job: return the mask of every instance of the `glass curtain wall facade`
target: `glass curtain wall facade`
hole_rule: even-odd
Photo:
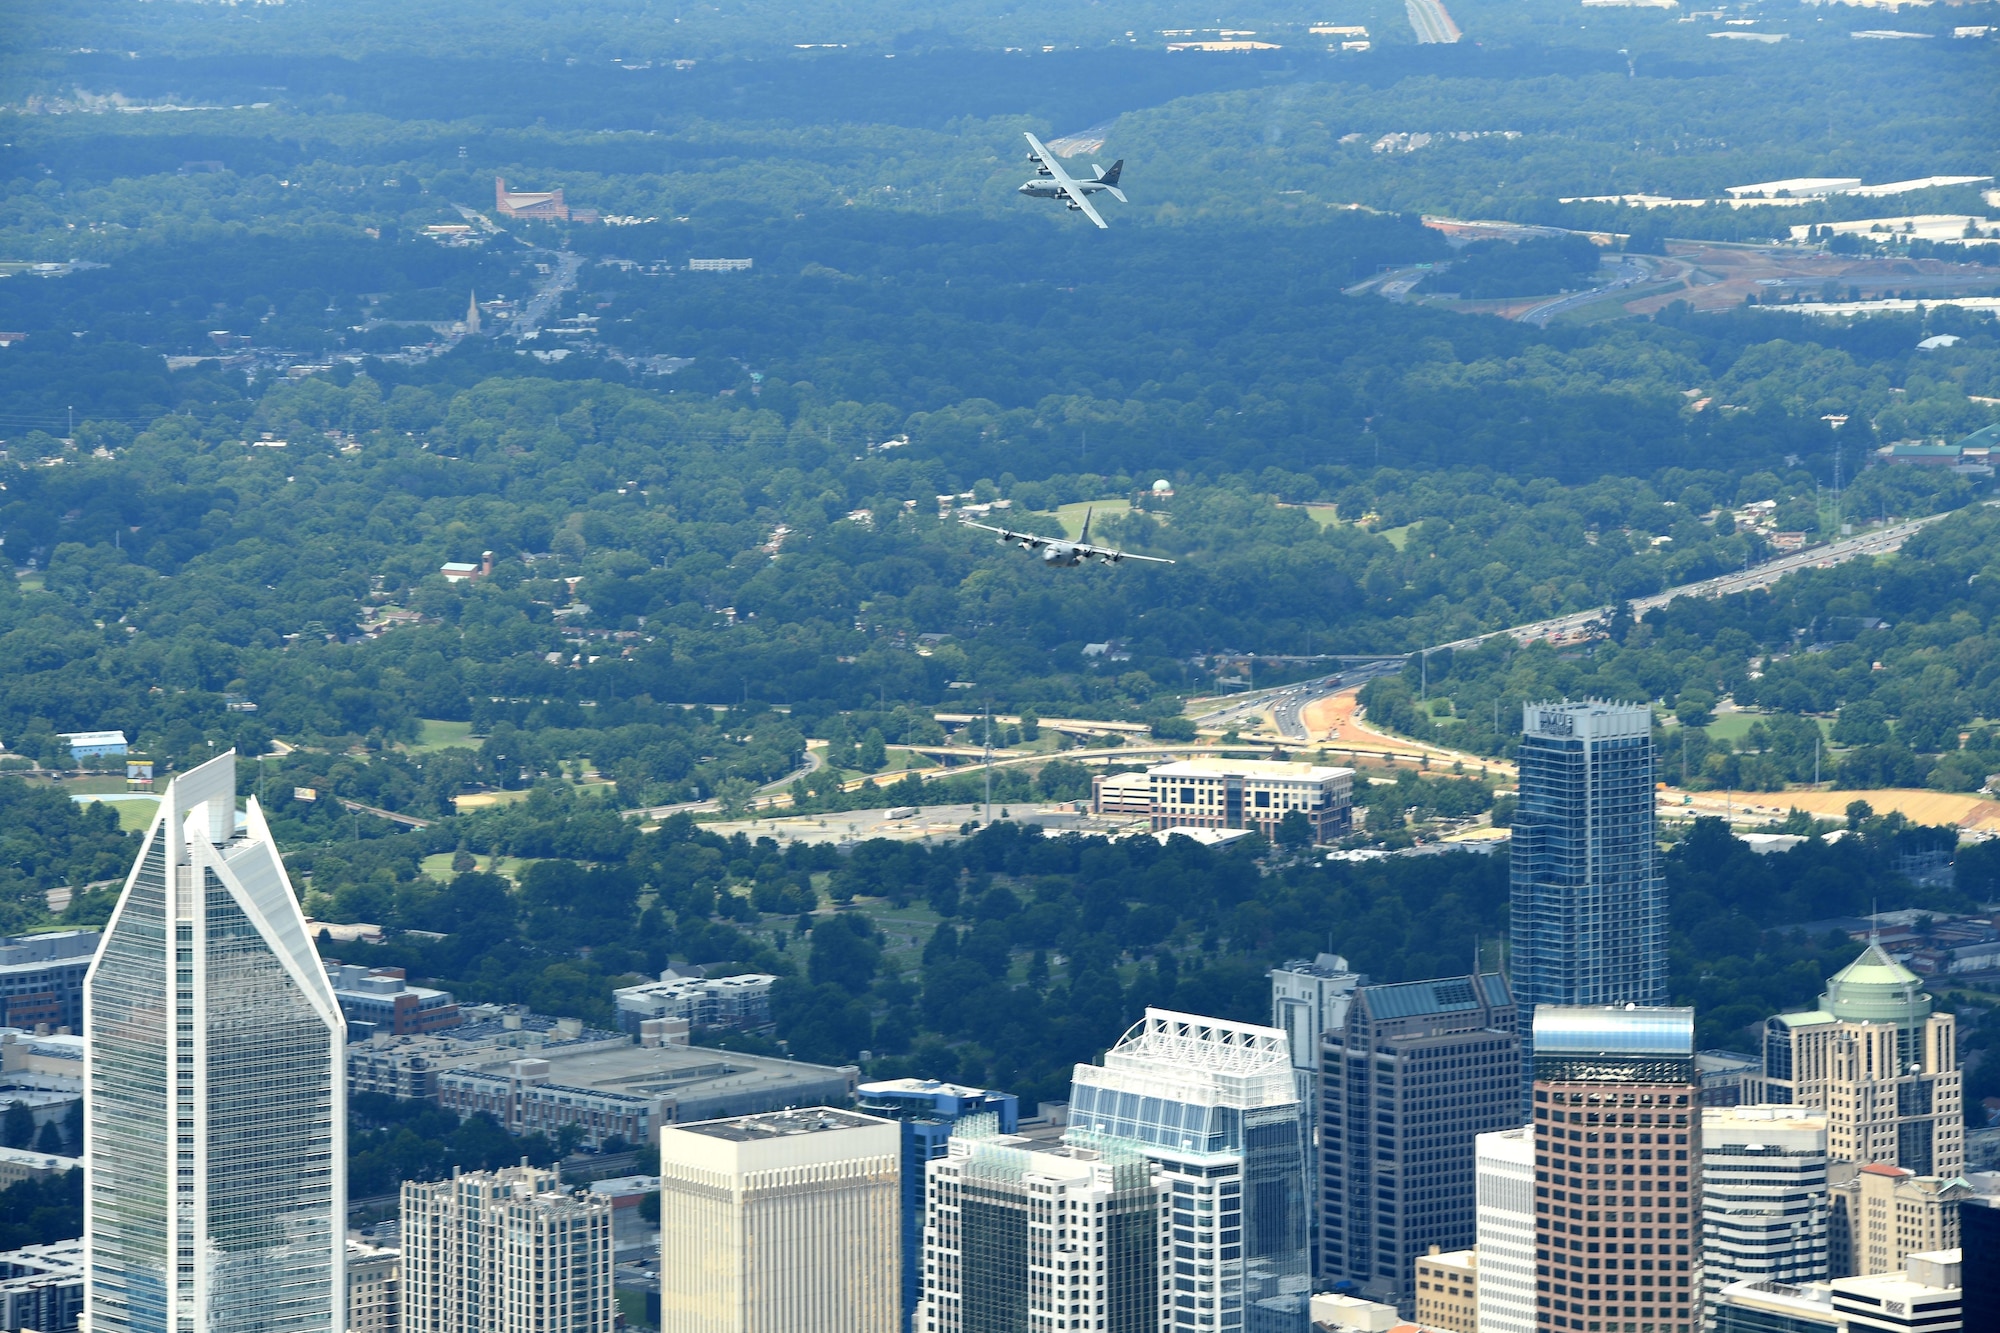
[[[1108,1138],[1130,1144],[1159,1166],[1172,1183],[1174,1201],[1165,1327],[1305,1333],[1310,1286],[1306,1149],[1302,1111],[1285,1035],[1277,1029],[1150,1009],[1106,1055],[1102,1066],[1077,1065],[1072,1086],[1069,1141],[1083,1145]]]
[[[1157,1333],[1161,1326],[1162,1236],[1168,1187],[1164,1177],[1134,1146],[1104,1139],[1093,1147],[1038,1142],[999,1132],[994,1113],[978,1113],[962,1119],[945,1156],[927,1163],[927,1213],[923,1253],[927,1287],[915,1321],[923,1333],[1042,1333],[1046,1330],[1092,1329],[1113,1333]]]
[[[1655,840],[1655,753],[1649,706],[1569,701],[1525,704],[1519,753],[1519,800],[1511,840],[1511,979],[1516,999],[1526,1013],[1541,1005],[1665,1004],[1667,997],[1667,911]]]
[[[989,1112],[997,1117],[998,1133],[1013,1134],[1018,1126],[1018,1099],[1015,1095],[924,1079],[909,1078],[858,1085],[856,1094],[859,1110],[899,1122],[902,1151],[903,1297],[905,1321],[913,1321],[924,1290],[923,1261],[927,1164],[945,1155],[956,1126],[968,1115]]]
[[[345,1113],[343,1021],[257,802],[238,827],[232,752],[179,776],[168,786],[86,982],[85,1153],[86,1325],[99,1333],[341,1333],[345,1325]]]

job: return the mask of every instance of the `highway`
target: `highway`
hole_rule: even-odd
[[[1898,550],[1911,535],[1949,515],[1939,514],[1909,520],[1850,538],[1784,555],[1741,571],[1677,587],[1630,601],[1636,616],[1685,596],[1715,598],[1767,587],[1788,574],[1802,569],[1834,566],[1858,557],[1882,555]],[[1608,612],[1602,607],[1431,646],[1427,651],[1472,649],[1501,633],[1523,644],[1558,635],[1566,637],[1581,633],[1590,623],[1602,621]]]
[[[1545,327],[1552,318],[1566,311],[1599,299],[1609,293],[1643,283],[1652,276],[1650,268],[1636,260],[1620,256],[1612,266],[1616,275],[1611,281],[1601,286],[1566,295],[1533,308],[1519,317],[1519,322]]]
[[[1460,40],[1461,32],[1440,0],[1406,0],[1406,10],[1419,44],[1452,44]]]

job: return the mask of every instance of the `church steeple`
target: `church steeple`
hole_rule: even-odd
[[[475,291],[470,294],[467,312],[463,321],[464,332],[469,335],[481,333],[481,317]]]

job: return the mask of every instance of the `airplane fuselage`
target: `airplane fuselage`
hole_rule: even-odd
[[[1048,179],[1038,179],[1029,181],[1020,186],[1018,192],[1031,197],[1056,199],[1066,197],[1066,190],[1060,185]],[[1093,182],[1075,181],[1075,188],[1086,195],[1101,192],[1107,187]]]

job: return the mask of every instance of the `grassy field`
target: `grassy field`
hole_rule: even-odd
[[[121,831],[128,833],[143,832],[151,823],[158,809],[158,798],[151,798],[142,800],[108,802],[117,813]]]
[[[504,790],[488,792],[474,793],[453,798],[457,809],[461,812],[476,809],[509,804],[526,799],[529,794],[528,790]]]
[[[1401,551],[1406,547],[1409,535],[1415,525],[1411,524],[1400,527],[1382,530],[1377,533],[1390,543],[1396,550]]]
[[[1763,711],[1742,710],[1719,715],[1706,729],[1711,738],[1741,742],[1752,726],[1769,714]],[[1833,724],[1831,719],[1812,719],[1817,722],[1823,736],[1829,736]]]
[[[475,855],[475,860],[480,871],[495,873],[512,880],[517,880],[528,862],[518,858]],[[456,853],[438,853],[423,858],[420,863],[421,872],[429,878],[442,882],[452,878],[451,863]]]
[[[472,735],[472,726],[470,722],[423,719],[419,722],[421,729],[419,741],[404,748],[412,752],[424,752],[453,747],[477,748],[477,742]]]
[[[1059,507],[1057,517],[1067,537],[1077,539],[1081,537],[1084,522],[1093,512],[1098,516],[1122,515],[1130,511],[1131,505],[1129,499],[1115,497],[1067,504]]]

